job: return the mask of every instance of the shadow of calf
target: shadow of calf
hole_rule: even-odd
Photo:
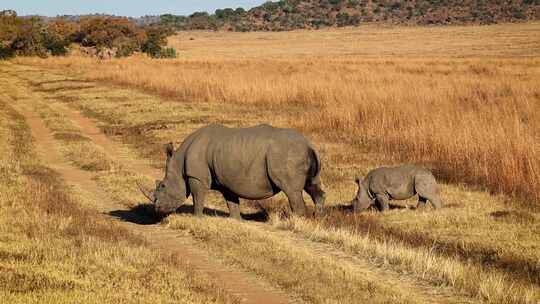
[[[346,214],[355,214],[354,209],[352,205],[332,205],[330,206],[326,206],[324,210],[323,214],[326,214],[336,212],[340,212]],[[390,204],[389,207],[390,210],[403,209],[411,209],[406,206],[394,204]],[[379,211],[378,207],[374,205],[373,205],[362,211],[361,211],[357,213],[362,213],[370,211]]]

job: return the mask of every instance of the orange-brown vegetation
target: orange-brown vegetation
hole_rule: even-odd
[[[145,89],[181,101],[203,101],[240,104],[248,110],[263,109],[274,111],[276,116],[286,114],[294,127],[330,138],[369,147],[390,159],[421,163],[431,168],[447,181],[477,185],[496,191],[518,196],[532,207],[540,201],[540,150],[538,138],[540,131],[540,74],[538,23],[516,25],[501,25],[486,27],[367,29],[351,29],[340,31],[274,33],[264,38],[262,34],[182,33],[171,43],[182,49],[184,58],[171,61],[154,61],[143,58],[134,58],[98,64],[92,60],[80,58],[65,58],[32,62],[47,66],[66,66],[83,73],[86,77]],[[192,42],[183,41],[189,37],[196,37]]]
[[[69,186],[56,171],[43,163],[36,150],[35,141],[24,117],[16,111],[21,104],[14,105],[10,96],[21,96],[17,86],[7,76],[2,62],[2,82],[5,86],[0,92],[0,240],[0,303],[71,303],[78,302],[93,303],[134,302],[237,303],[236,297],[225,294],[222,288],[211,283],[207,277],[197,274],[175,254],[158,251],[148,246],[148,242],[142,237],[114,222],[89,207],[93,198]]]
[[[122,141],[161,168],[164,162],[160,144],[174,140],[176,145],[195,129],[215,121],[231,126],[245,126],[263,122],[301,129],[314,143],[323,158],[322,178],[328,197],[327,211],[322,217],[280,219],[278,215],[287,202],[282,198],[256,204],[241,204],[246,219],[270,219],[268,223],[238,222],[210,215],[201,219],[183,215],[171,215],[162,223],[200,241],[201,245],[219,259],[256,274],[285,292],[310,302],[347,301],[361,288],[373,302],[436,302],[537,303],[540,295],[538,278],[540,274],[540,224],[533,178],[538,178],[538,121],[539,23],[480,27],[418,28],[371,28],[287,33],[226,33],[186,32],[170,41],[181,50],[181,59],[162,61],[134,58],[102,62],[78,57],[45,60],[23,59],[5,65],[6,79],[15,82],[5,94],[13,94],[13,99],[50,113],[43,116],[54,130],[55,117],[66,118],[66,108],[76,108],[97,119],[104,133]],[[456,183],[441,183],[444,209],[424,212],[404,207],[415,202],[400,202],[390,212],[352,214],[342,202],[351,198],[356,191],[352,176],[392,162],[419,162],[435,170],[437,176]],[[141,197],[133,186],[135,176],[104,170],[96,180],[112,199],[131,207]],[[208,198],[208,215],[227,214],[223,198],[213,195]],[[11,89],[19,86],[33,94],[16,95]],[[107,155],[94,153],[94,158],[105,160]],[[475,187],[502,192],[499,196]],[[254,213],[260,204],[267,212]],[[68,123],[56,131],[68,132]],[[392,287],[388,293],[380,282]],[[179,212],[191,209],[185,205]]]

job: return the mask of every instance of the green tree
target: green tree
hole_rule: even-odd
[[[162,27],[158,26],[153,26],[146,29],[147,39],[142,48],[143,52],[147,53],[150,57],[157,58],[161,58],[163,47],[167,45],[167,30]]]

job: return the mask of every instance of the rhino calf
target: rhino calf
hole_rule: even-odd
[[[404,165],[397,167],[390,168],[384,167],[375,169],[369,172],[367,176],[363,179],[356,177],[356,182],[358,185],[358,191],[356,196],[351,202],[355,212],[362,211],[375,204],[382,211],[389,210],[389,200],[402,200],[409,199],[418,193],[419,197],[418,208],[424,208],[428,200],[436,210],[442,207],[442,203],[439,196],[439,187],[432,173],[424,168],[412,165]]]

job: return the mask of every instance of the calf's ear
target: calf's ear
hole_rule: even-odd
[[[172,142],[170,142],[164,146],[164,149],[168,160],[173,155],[174,151],[174,146]]]
[[[362,180],[360,175],[356,175],[358,176],[355,176],[355,181],[359,186],[361,181]]]

